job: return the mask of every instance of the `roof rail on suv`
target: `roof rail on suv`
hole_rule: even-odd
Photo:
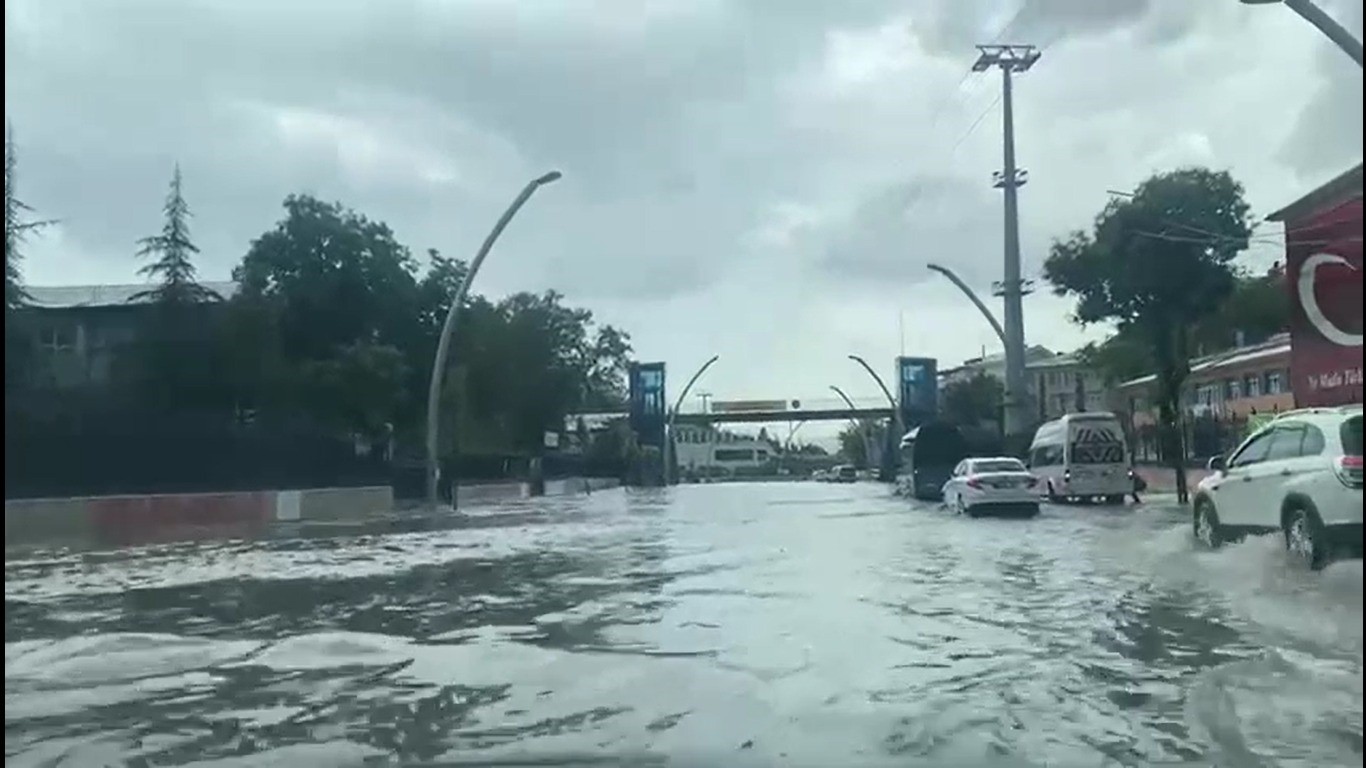
[[[1363,404],[1351,404],[1353,405],[1308,407],[1279,412],[1273,416],[1272,421],[1290,417],[1309,415],[1320,415],[1341,414],[1359,412],[1363,410]]]

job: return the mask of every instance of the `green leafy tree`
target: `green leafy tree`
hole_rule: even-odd
[[[942,412],[946,419],[960,425],[977,425],[986,422],[1000,422],[1004,393],[1004,387],[998,378],[982,372],[978,372],[969,379],[951,382],[944,387],[940,399]]]
[[[1152,372],[1154,365],[1151,347],[1132,327],[1111,335],[1102,342],[1091,342],[1077,351],[1078,359],[1089,368],[1097,372],[1108,385],[1129,381]]]
[[[867,468],[871,466],[873,457],[869,455],[869,446],[874,445],[880,446],[885,445],[887,437],[887,427],[883,422],[874,420],[861,420],[856,423],[847,424],[838,435],[840,449],[838,453],[841,459],[860,468]]]
[[[416,264],[405,245],[398,243],[388,225],[370,220],[335,203],[325,203],[307,195],[294,195],[285,199],[286,216],[276,227],[257,238],[234,273],[244,297],[277,299],[282,346],[287,356],[299,360],[324,360],[333,356],[339,348],[363,340],[403,347],[412,340],[417,321],[417,297]]]
[[[1257,342],[1288,329],[1290,318],[1290,294],[1283,269],[1278,264],[1263,274],[1239,275],[1233,290],[1216,312],[1198,322],[1192,331],[1192,345],[1196,352],[1208,354],[1225,350],[1237,345],[1240,338],[1246,342]]]
[[[1180,500],[1187,500],[1182,442],[1180,392],[1189,373],[1190,328],[1216,312],[1236,286],[1235,257],[1247,247],[1251,226],[1242,187],[1228,173],[1199,168],[1187,168],[1157,175],[1142,183],[1132,197],[1112,200],[1098,216],[1091,233],[1079,232],[1053,244],[1043,270],[1055,293],[1077,299],[1075,318],[1081,325],[1111,321],[1121,333],[1131,333],[1150,347],[1157,374],[1157,400],[1165,454],[1174,469]]]
[[[257,238],[234,274],[241,287],[235,303],[268,311],[270,322],[237,333],[241,339],[269,338],[286,372],[249,389],[277,388],[276,401],[297,403],[328,423],[370,423],[380,416],[355,410],[373,382],[399,376],[397,401],[388,399],[376,411],[395,424],[400,444],[420,445],[425,422],[426,398],[437,341],[456,291],[468,272],[467,264],[430,249],[424,273],[387,226],[344,208],[303,195],[285,200],[286,216],[276,227]],[[591,311],[566,305],[559,293],[517,293],[495,303],[471,293],[462,307],[440,398],[440,447],[443,452],[482,453],[530,452],[539,449],[545,429],[561,429],[566,414],[624,400],[630,337],[612,326],[595,326]],[[377,347],[398,352],[402,366],[389,355],[375,356]],[[351,385],[358,390],[350,395],[340,392]],[[369,366],[383,358],[382,368]]]
[[[340,430],[374,439],[382,437],[394,423],[406,395],[405,386],[406,369],[403,353],[394,346],[367,341],[359,341],[342,346],[334,357],[325,360],[311,361],[302,368],[306,388],[314,400],[311,410],[325,422]]]

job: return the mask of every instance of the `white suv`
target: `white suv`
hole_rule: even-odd
[[[1287,550],[1309,568],[1320,569],[1341,552],[1361,557],[1363,528],[1363,410],[1360,405],[1337,408],[1309,408],[1283,413],[1250,436],[1228,456],[1210,459],[1211,474],[1200,482],[1193,499],[1193,521],[1195,537],[1211,548],[1249,533],[1282,532]]]

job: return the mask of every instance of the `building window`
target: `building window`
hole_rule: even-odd
[[[1225,398],[1230,401],[1240,399],[1241,395],[1241,381],[1237,379],[1229,379],[1225,381]]]
[[[1271,395],[1281,394],[1285,391],[1283,374],[1279,371],[1270,371],[1265,374],[1265,388],[1266,394]]]
[[[1196,393],[1196,402],[1203,405],[1210,406],[1214,404],[1218,398],[1218,389],[1217,385],[1209,384],[1198,386]]]
[[[720,462],[752,461],[754,457],[754,451],[747,449],[719,449],[714,452],[714,461]]]
[[[1248,374],[1244,380],[1244,388],[1246,397],[1253,398],[1261,396],[1261,377],[1255,374]]]
[[[39,344],[46,351],[50,353],[67,352],[74,351],[76,346],[76,330],[73,324],[58,324],[43,328],[40,333]]]

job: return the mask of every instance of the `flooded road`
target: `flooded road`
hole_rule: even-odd
[[[699,486],[552,499],[481,513],[459,530],[350,539],[167,546],[117,553],[53,556],[6,563],[6,764],[10,766],[192,765],[232,766],[461,765],[896,766],[1341,766],[1362,761],[1362,567],[1356,560],[1310,575],[1288,567],[1275,540],[1254,540],[1214,554],[1195,550],[1181,510],[1155,504],[1119,509],[1048,507],[1035,521],[973,520],[893,498],[879,485],[756,484]]]

